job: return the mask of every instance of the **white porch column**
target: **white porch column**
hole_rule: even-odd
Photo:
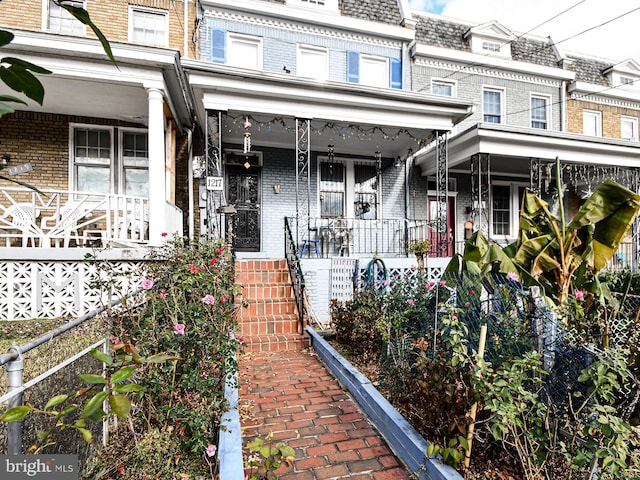
[[[165,143],[163,103],[163,94],[161,90],[154,88],[148,88],[148,139],[149,173],[149,244],[153,246],[160,246],[163,242],[161,233],[166,231],[165,206],[166,202],[165,161]]]

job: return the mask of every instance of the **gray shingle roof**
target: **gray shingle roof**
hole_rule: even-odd
[[[613,64],[603,61],[570,55],[566,57],[573,61],[572,69],[576,74],[576,81],[590,83],[605,86],[610,86],[610,83],[607,78],[603,75],[603,71]]]
[[[394,25],[399,25],[401,21],[401,17],[397,0],[340,0],[340,11],[342,15],[355,18],[371,21]]]
[[[511,44],[511,51],[513,60],[551,67],[558,67],[558,59],[555,54],[551,45],[548,41],[543,41],[526,38],[520,38]]]

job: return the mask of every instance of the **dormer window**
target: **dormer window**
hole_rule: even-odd
[[[612,66],[603,71],[603,73],[608,79],[612,86],[616,87],[640,89],[640,64],[633,60],[630,59]]]
[[[464,36],[469,43],[473,53],[511,58],[511,43],[516,40],[516,36],[497,22],[489,22],[469,29]]]

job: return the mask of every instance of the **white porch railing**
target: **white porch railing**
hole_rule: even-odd
[[[24,188],[0,188],[0,246],[13,247],[37,247],[41,248],[107,246],[132,246],[145,244],[148,240],[148,201],[145,197],[55,190],[42,190],[38,192]]]

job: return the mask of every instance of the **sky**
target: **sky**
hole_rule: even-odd
[[[436,0],[408,0],[413,9],[436,13],[455,19],[468,21],[479,24],[492,20],[496,20],[516,34],[528,33],[541,37],[551,36],[562,51],[579,53],[619,61],[631,58],[640,63],[640,0]],[[587,33],[580,33],[589,29]]]

